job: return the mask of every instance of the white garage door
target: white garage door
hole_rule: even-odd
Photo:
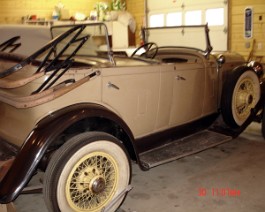
[[[215,51],[223,50],[227,50],[227,41],[228,37],[227,32],[228,8],[228,4],[226,0],[147,0],[147,20],[148,27],[176,26],[187,25],[200,25],[208,23],[210,30],[210,38],[212,46]],[[170,41],[172,39],[168,38],[166,39]],[[196,32],[193,36],[196,37]]]

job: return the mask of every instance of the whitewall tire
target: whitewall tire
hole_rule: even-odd
[[[127,153],[120,141],[108,134],[100,132],[86,132],[78,135],[72,138],[55,152],[49,164],[45,173],[44,184],[44,197],[49,210],[54,211],[61,211],[66,212],[75,211],[96,212],[100,211],[111,203],[113,199],[123,191],[127,187],[130,182],[131,174],[131,164]],[[125,197],[125,196],[116,202],[110,211],[115,211],[121,204]]]

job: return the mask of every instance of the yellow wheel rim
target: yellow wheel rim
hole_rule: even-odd
[[[240,85],[236,88],[234,98],[234,108],[233,110],[238,120],[246,120],[250,114],[251,109],[254,108],[258,100],[257,91],[258,87],[257,89],[254,85],[254,83],[251,78],[245,78],[238,84]]]
[[[67,179],[66,188],[65,192],[67,201],[71,208],[75,211],[89,211],[91,212],[98,211],[109,203],[113,196],[117,188],[118,176],[118,166],[115,160],[110,155],[103,152],[93,152],[81,158],[75,165],[72,169]]]

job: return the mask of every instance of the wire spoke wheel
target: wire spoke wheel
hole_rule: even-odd
[[[117,164],[114,159],[110,156],[102,152],[92,153],[84,157],[75,165],[70,174],[67,180],[66,190],[66,194],[67,200],[70,206],[76,210],[96,210],[100,208],[107,202],[111,199],[114,193],[115,188],[117,184],[118,169]]]
[[[130,183],[131,175],[131,166],[128,154],[121,142],[111,135],[101,132],[86,132],[73,137],[70,139],[55,152],[50,161],[46,170],[44,180],[44,198],[49,211],[57,212],[61,211],[66,212],[74,211],[81,212],[98,212],[108,206],[112,209],[108,210],[112,212],[116,211],[125,198],[126,194],[113,203],[111,207],[109,206],[115,198],[119,196]]]
[[[241,123],[241,120],[246,120],[250,114],[252,108],[254,108],[259,98],[259,87],[254,85],[253,79],[248,77],[241,80],[237,85],[237,87],[235,87],[234,93],[233,104],[232,102],[233,110],[233,115],[238,118],[236,118],[237,122]]]
[[[222,114],[223,118],[227,125],[233,128],[239,128],[244,125],[244,124],[250,116],[251,110],[255,107],[259,100],[261,95],[260,90],[260,86],[259,79],[256,73],[252,70],[247,67],[242,67],[244,68],[239,68],[232,73],[225,82],[223,87],[221,104]]]

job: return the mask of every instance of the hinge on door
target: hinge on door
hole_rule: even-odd
[[[227,2],[229,1],[225,0],[222,2],[226,5],[229,3]]]
[[[226,35],[228,31],[227,28],[227,27],[224,27],[223,31]]]

